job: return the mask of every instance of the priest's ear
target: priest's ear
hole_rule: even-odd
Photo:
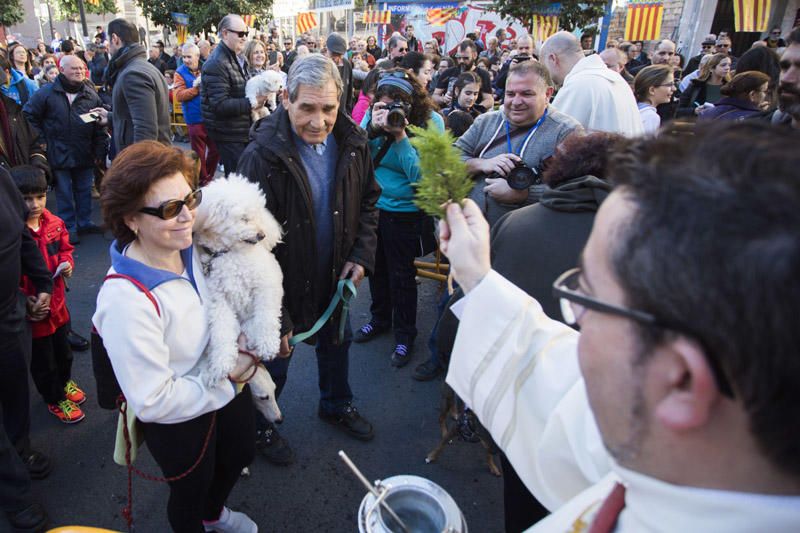
[[[657,349],[656,376],[651,376],[657,383],[659,393],[655,408],[655,416],[662,425],[676,432],[692,431],[705,425],[709,422],[714,405],[722,396],[718,388],[713,371],[704,350],[698,342],[680,334],[672,340],[666,342]]]

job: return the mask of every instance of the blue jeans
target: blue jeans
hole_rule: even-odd
[[[84,169],[57,169],[53,171],[56,182],[57,215],[64,221],[68,231],[85,228],[91,225],[91,188],[94,178],[93,168]]]
[[[318,365],[320,396],[320,409],[328,413],[335,412],[342,409],[351,402],[353,397],[349,384],[348,376],[349,370],[349,349],[352,337],[352,331],[348,315],[344,336],[344,341],[337,345],[332,342],[338,334],[338,323],[333,325],[330,321],[318,332],[317,339],[316,352]],[[287,380],[289,364],[292,358],[276,358],[264,364],[276,385],[276,399],[278,399]],[[256,410],[256,421],[257,429],[262,431],[268,427],[268,423],[261,413]]]

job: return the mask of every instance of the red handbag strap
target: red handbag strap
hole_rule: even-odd
[[[135,285],[153,304],[159,317],[160,317],[160,309],[158,304],[155,298],[151,292],[147,288],[147,287],[138,280],[130,276],[124,274],[114,273],[106,276],[103,281],[114,278],[125,279],[129,281]]]

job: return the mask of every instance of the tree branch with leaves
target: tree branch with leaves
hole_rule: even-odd
[[[155,24],[168,27],[174,30],[176,26],[170,13],[183,13],[189,16],[188,30],[190,34],[205,32],[210,32],[226,14],[255,15],[263,20],[270,12],[273,0],[135,0],[136,4],[141,7],[144,14]]]
[[[559,27],[567,31],[573,31],[578,28],[596,32],[598,19],[605,13],[606,0],[562,0],[558,2],[543,2],[539,1],[527,2],[522,2],[518,0],[495,0],[491,8],[505,17],[515,18],[519,20],[532,32],[533,14],[540,10],[552,7],[553,4],[561,4],[561,10],[559,16]]]

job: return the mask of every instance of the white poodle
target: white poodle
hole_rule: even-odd
[[[282,238],[281,227],[265,207],[265,198],[259,187],[240,175],[232,174],[227,178],[214,180],[203,189],[203,200],[197,210],[194,228],[194,243],[198,250],[209,293],[208,310],[210,340],[201,373],[202,378],[210,384],[226,378],[234,368],[238,357],[238,339],[240,334],[245,334],[247,350],[254,352],[261,360],[272,360],[278,352],[280,345],[280,318],[283,293],[281,268],[271,251]],[[265,368],[260,364],[256,373],[250,383],[256,405],[269,421],[279,421],[281,417],[274,395],[275,385]]]
[[[268,70],[251,78],[247,81],[245,89],[246,95],[254,108],[257,104],[257,97],[266,95],[268,97],[265,105],[251,111],[252,117],[254,122],[268,115],[277,108],[276,96],[278,92],[282,90],[284,86],[284,74],[273,70]]]

